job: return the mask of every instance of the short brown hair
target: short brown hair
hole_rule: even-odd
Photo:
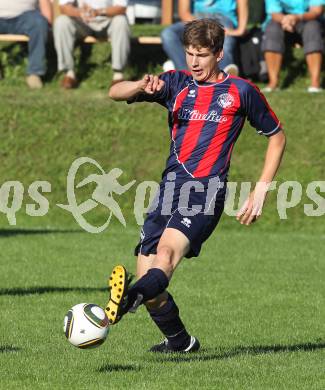
[[[223,47],[225,35],[224,27],[220,24],[214,19],[208,18],[202,18],[204,19],[199,19],[186,23],[183,38],[183,42],[185,47],[189,47],[191,45],[196,48],[202,47],[210,49],[214,54],[221,50]]]

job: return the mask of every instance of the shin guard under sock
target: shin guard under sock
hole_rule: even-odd
[[[166,337],[171,348],[176,351],[179,350],[183,350],[189,345],[190,341],[190,336],[186,330],[184,325],[180,318],[179,314],[179,310],[172,296],[168,293],[168,299],[165,305],[158,309],[147,309],[152,319],[161,331]]]
[[[134,304],[137,299],[139,294],[143,297],[141,303],[154,298],[163,292],[168,287],[169,281],[165,273],[160,269],[156,268],[152,268],[142,277],[128,290],[127,297],[127,310],[131,308]]]

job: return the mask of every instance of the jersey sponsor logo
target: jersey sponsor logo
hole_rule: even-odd
[[[186,217],[184,217],[181,221],[182,224],[188,228],[192,227],[191,226],[192,221],[188,218]]]
[[[225,94],[221,94],[217,99],[217,102],[219,106],[225,109],[232,107],[234,104],[235,100],[234,96],[229,93],[223,93]]]
[[[187,108],[183,108],[179,110],[178,115],[178,119],[184,120],[197,121],[209,121],[218,123],[221,122],[227,122],[227,117],[221,115],[216,111],[210,111],[206,113],[201,113],[201,112],[197,110],[192,110]]]

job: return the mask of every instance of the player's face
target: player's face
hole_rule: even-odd
[[[218,77],[220,71],[218,65],[223,56],[223,50],[214,54],[209,48],[201,47],[194,47],[191,45],[188,47],[186,47],[186,59],[188,67],[193,77],[196,81],[203,82],[213,82],[217,81]]]

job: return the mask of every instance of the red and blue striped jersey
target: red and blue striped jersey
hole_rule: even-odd
[[[234,145],[240,134],[246,118],[258,133],[270,136],[281,130],[281,124],[267,102],[265,98],[256,86],[247,80],[225,74],[223,79],[215,83],[197,83],[187,71],[172,71],[161,74],[160,78],[166,83],[163,89],[154,95],[142,94],[137,97],[135,101],[143,101],[156,102],[167,108],[169,113],[169,126],[171,141],[170,154],[167,160],[164,176],[169,172],[175,172],[178,179],[198,178],[199,180],[216,176],[222,181],[226,180],[230,164],[230,159]]]

